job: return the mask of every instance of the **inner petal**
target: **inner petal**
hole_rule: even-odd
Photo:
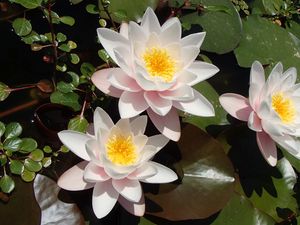
[[[128,136],[118,135],[115,134],[110,137],[109,138],[105,146],[106,146],[106,153],[109,160],[114,163],[118,165],[125,166],[133,165],[137,160],[138,158],[137,148],[134,143],[131,135]]]
[[[272,95],[272,107],[276,112],[282,121],[282,122],[287,124],[292,122],[295,120],[296,114],[296,109],[293,100],[286,96],[281,92],[278,92]]]
[[[177,69],[177,65],[176,61],[169,53],[165,48],[156,47],[152,47],[150,48],[146,48],[146,49],[142,56],[146,69],[150,76],[155,77],[160,77],[163,81],[167,82],[171,82],[172,81]]]

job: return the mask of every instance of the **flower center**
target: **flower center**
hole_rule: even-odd
[[[147,48],[144,54],[143,55],[143,60],[144,60],[147,71],[152,77],[158,77],[162,78],[165,82],[169,82],[172,81],[176,68],[176,62],[168,53],[164,48],[153,47],[151,48]]]
[[[289,123],[294,121],[296,114],[296,110],[293,102],[290,98],[286,98],[281,92],[275,93],[277,94],[272,95],[272,108],[276,111],[283,123]]]
[[[119,165],[126,166],[131,165],[135,163],[137,159],[136,147],[134,144],[131,136],[125,137],[121,135],[112,135],[114,136],[110,137],[106,144],[107,154],[107,155],[111,162],[112,162]]]

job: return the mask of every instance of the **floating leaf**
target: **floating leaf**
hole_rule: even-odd
[[[99,18],[99,25],[102,27],[106,27],[107,25],[107,23],[105,19],[101,18],[100,20]]]
[[[9,151],[14,152],[19,150],[22,143],[22,140],[20,138],[16,137],[11,137],[13,138],[8,138],[4,140],[3,146],[4,150],[8,150]]]
[[[13,21],[12,25],[17,35],[21,36],[25,36],[29,34],[30,34],[31,30],[32,32],[32,27],[30,21],[24,18],[18,18]]]
[[[5,132],[5,124],[0,121],[0,139],[1,137]]]
[[[59,21],[70,26],[73,26],[75,23],[75,19],[73,17],[69,16],[63,16],[59,18],[61,20]]]
[[[42,163],[41,162],[37,162],[31,159],[32,158],[27,158],[26,160],[25,158],[24,164],[25,168],[29,171],[36,172],[40,171],[42,167]]]
[[[10,170],[13,174],[20,175],[21,175],[22,171],[23,173],[24,168],[24,164],[19,160],[11,160],[10,163]]]
[[[67,93],[72,92],[75,88],[73,84],[72,83],[68,83],[61,81],[57,84],[57,88],[60,92],[65,93]]]
[[[37,143],[34,139],[30,138],[22,138],[22,142],[20,146],[20,150],[22,150],[24,152],[30,152],[36,149],[37,147]]]
[[[119,11],[114,11],[113,14],[116,18],[117,19],[121,21],[123,21],[127,20],[127,14],[125,10],[117,10]]]
[[[58,91],[51,93],[50,99],[52,103],[57,103],[63,105],[68,106],[72,108],[76,111],[80,110],[81,106],[78,101],[79,99],[79,95],[73,92],[67,93],[63,93],[59,91]]]
[[[37,8],[37,7],[41,6],[41,4],[43,0],[9,0],[12,2],[20,4],[26,8],[31,9]]]
[[[99,11],[96,5],[92,4],[88,4],[87,6],[86,4],[86,11],[91,14],[99,14]]]
[[[79,56],[77,54],[73,53],[70,54],[71,62],[71,63],[76,64],[78,64],[80,60]]]
[[[42,160],[44,158],[44,154],[42,150],[38,149],[37,149],[33,151],[32,151],[29,156],[32,160],[37,161],[37,162]]]
[[[23,172],[21,174],[21,178],[26,182],[30,182],[34,180],[36,174],[35,173],[35,172],[30,171],[25,168],[24,168]]]
[[[70,120],[68,124],[68,129],[71,130],[78,131],[84,133],[85,133],[88,126],[88,121],[82,116],[79,115],[75,117]]]
[[[9,95],[11,91],[9,87],[5,84],[1,82],[0,83],[0,101],[4,101]]]
[[[224,207],[232,195],[234,187],[234,173],[233,168],[230,162],[219,143],[197,127],[188,124],[182,131],[182,135],[178,144],[181,152],[182,158],[180,162],[184,175],[182,183],[177,186],[175,184],[173,190],[156,195],[152,194],[147,194],[148,198],[163,209],[156,212],[149,211],[147,212],[169,220],[188,220],[205,218],[215,213]],[[160,185],[161,189],[165,186]]]
[[[70,151],[65,145],[62,145],[60,149],[61,152],[66,153]]]
[[[9,176],[5,174],[1,179],[0,182],[0,187],[4,193],[8,193],[12,192],[12,191],[15,187],[15,183],[13,179]]]
[[[22,127],[19,123],[15,122],[10,122],[12,123],[7,124],[5,132],[5,138],[7,138],[18,137],[22,132]]]

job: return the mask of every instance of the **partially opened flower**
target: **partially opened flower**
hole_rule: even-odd
[[[97,29],[99,40],[107,52],[120,68],[111,68],[98,71],[92,76],[93,83],[103,92],[109,95],[119,98],[119,110],[122,118],[131,118],[146,110],[150,118],[159,131],[167,137],[176,141],[180,138],[180,126],[179,119],[176,108],[191,114],[199,116],[214,116],[214,111],[213,107],[205,97],[190,86],[192,86],[212,76],[218,72],[218,68],[211,64],[195,60],[199,53],[201,45],[205,36],[205,32],[192,34],[181,39],[181,24],[177,17],[167,20],[161,27],[153,10],[148,8],[143,17],[140,25],[134,22],[128,24],[122,24],[120,33],[104,28]]]
[[[115,125],[106,112],[100,108],[97,108],[94,114],[94,135],[81,133],[68,130],[62,131],[58,133],[60,140],[74,153],[86,161],[83,161],[66,171],[58,180],[58,185],[64,189],[73,191],[82,190],[94,187],[92,201],[93,210],[98,218],[102,218],[108,214],[114,206],[117,201],[129,212],[138,216],[142,216],[145,210],[144,199],[141,186],[140,181],[148,183],[162,183],[171,182],[177,179],[177,175],[170,169],[160,164],[150,161],[153,156],[168,143],[168,139],[161,135],[157,135],[149,137],[145,136],[144,133],[147,121],[147,116],[138,117],[131,121],[128,119],[121,119]]]
[[[264,70],[262,66],[259,62],[255,61],[252,65],[250,77],[249,100],[241,95],[230,93],[224,94],[220,97],[220,101],[225,110],[231,115],[236,118],[243,121],[248,121],[249,128],[257,132],[257,140],[258,146],[264,157],[270,165],[275,166],[277,161],[277,151],[275,142],[279,144],[295,157],[300,158],[300,143],[298,139],[300,135],[300,84],[295,84],[297,76],[295,67],[283,72],[282,63],[278,63],[273,69],[266,82],[265,79]]]

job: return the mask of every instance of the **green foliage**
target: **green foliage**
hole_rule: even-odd
[[[24,7],[29,9],[33,9],[38,7],[42,5],[40,4],[42,4],[43,0],[9,0],[12,2],[20,4]]]
[[[85,6],[87,7],[85,8],[88,13],[93,14],[99,14],[99,11],[96,5],[93,4],[89,4]]]
[[[78,101],[79,99],[79,95],[73,92],[65,93],[58,91],[56,91],[51,94],[50,99],[52,103],[56,103],[70,107],[75,111],[76,111],[80,110],[81,106]]]
[[[12,122],[8,124],[7,123],[4,135],[6,139],[7,138],[18,137],[22,132],[22,127],[19,123],[15,122]]]
[[[4,101],[9,95],[11,91],[9,87],[5,84],[1,82],[0,83],[0,101]]]
[[[1,190],[5,193],[9,193],[12,192],[15,187],[15,183],[13,179],[9,176],[5,174],[0,180],[0,186]]]
[[[75,117],[70,120],[68,124],[68,129],[71,130],[77,131],[85,133],[87,129],[88,125],[88,122],[85,117],[79,115]]]
[[[59,18],[60,22],[61,22],[70,26],[73,26],[75,23],[75,19],[73,17],[69,16],[64,16]]]
[[[17,35],[21,36],[25,36],[29,34],[31,32],[32,28],[30,21],[26,20],[28,19],[22,18],[18,18],[13,21],[12,25]]]

